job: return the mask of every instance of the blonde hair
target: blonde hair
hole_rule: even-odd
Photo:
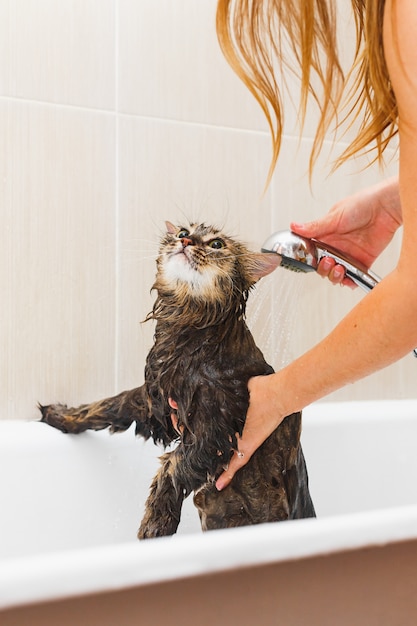
[[[356,43],[352,65],[345,74],[342,68],[337,49],[336,0],[218,0],[216,23],[219,43],[228,62],[254,95],[264,112],[271,132],[273,149],[269,179],[278,159],[283,128],[283,118],[281,92],[277,78],[278,70],[285,82],[284,69],[299,74],[301,85],[299,109],[302,129],[306,113],[308,97],[312,96],[319,106],[319,120],[310,159],[311,169],[322,147],[325,135],[333,121],[338,128],[342,123],[359,121],[359,133],[338,160],[339,164],[361,151],[376,150],[375,160],[382,161],[382,155],[390,140],[397,132],[397,105],[390,82],[384,55],[382,37],[385,0],[351,0],[356,29]]]

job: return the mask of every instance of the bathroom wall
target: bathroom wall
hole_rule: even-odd
[[[270,188],[263,194],[270,156],[270,141],[265,123],[256,103],[225,63],[217,45],[214,22],[216,0],[1,0],[0,5],[0,195],[1,228],[0,265],[1,303],[0,418],[32,419],[37,417],[36,402],[85,402],[141,383],[145,355],[152,341],[152,324],[140,324],[150,307],[155,255],[165,219],[182,224],[188,218],[224,224],[227,230],[258,248],[273,229],[286,228],[290,219],[306,220],[328,210],[336,199],[380,178],[378,168],[363,170],[363,161],[348,165],[331,175],[324,156],[310,187],[306,171],[315,114],[311,114],[300,142],[294,129],[295,115],[290,104],[281,158]],[[270,361],[278,367],[319,340],[363,294],[332,287],[312,274],[304,276],[277,270],[252,297],[249,320]],[[400,363],[331,397],[342,399],[414,396],[416,363],[410,355]],[[398,244],[394,244],[375,269],[383,274],[394,265]],[[396,172],[394,161],[383,175]]]

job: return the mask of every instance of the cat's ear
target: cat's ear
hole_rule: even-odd
[[[274,271],[281,263],[281,256],[275,253],[253,253],[251,257],[252,264],[251,262],[249,269],[250,278],[255,282]]]
[[[167,233],[174,235],[178,232],[178,228],[170,222],[169,221],[165,221],[166,229],[167,229]]]

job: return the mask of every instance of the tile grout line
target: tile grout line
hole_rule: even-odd
[[[174,124],[219,130],[224,131],[269,136],[269,131],[267,130],[230,126],[208,122],[178,119],[171,117],[161,117],[120,111],[119,98],[118,90],[115,84],[115,106],[113,109],[109,108],[91,107],[72,104],[67,104],[60,102],[54,102],[43,100],[39,100],[16,96],[0,95],[0,101],[11,102],[30,105],[50,107],[60,109],[66,109],[98,114],[114,116],[136,118],[143,121],[157,122],[170,124]],[[118,69],[116,66],[115,71],[118,80]],[[118,52],[116,51],[115,56],[118,61]]]
[[[115,291],[114,296],[114,304],[115,308],[114,321],[114,393],[118,393],[119,380],[120,374],[119,370],[120,366],[120,194],[119,133],[119,5],[118,0],[114,0],[115,46],[114,52],[115,56],[114,79],[115,101],[115,171],[114,224],[115,228],[114,237],[115,251],[114,266],[115,280],[114,287]]]
[[[115,110],[111,108],[103,108],[90,106],[85,106],[73,104],[68,104],[60,102],[49,101],[45,100],[29,98],[21,96],[5,95],[0,95],[0,101],[7,101],[22,104],[50,107],[51,108],[66,109],[75,110],[92,113],[115,115]]]
[[[235,133],[239,133],[269,137],[270,135],[268,130],[229,126],[210,122],[204,122],[189,120],[183,120],[174,118],[153,116],[149,115],[126,112],[120,110],[118,87],[118,68],[116,64],[115,71],[115,105],[114,109],[108,109],[55,102],[50,102],[43,100],[36,100],[28,98],[16,96],[0,95],[0,102],[12,102],[30,105],[50,107],[58,109],[66,109],[98,114],[115,116],[117,125],[121,117],[134,118],[144,121],[155,122],[165,124],[175,124],[187,126]],[[297,133],[283,132],[283,139],[300,141],[300,139]],[[349,141],[339,140],[337,143],[341,148],[349,146]],[[311,142],[315,138],[308,136],[303,136],[301,142]],[[334,141],[330,138],[324,138],[324,145],[333,145]],[[115,61],[118,65],[118,51],[116,48],[115,53]],[[116,45],[118,48],[118,32],[116,35]],[[119,28],[116,23],[115,28]],[[117,22],[117,15],[115,21]]]

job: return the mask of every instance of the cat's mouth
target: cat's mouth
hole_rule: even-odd
[[[192,253],[190,252],[188,247],[184,247],[183,249],[182,246],[180,250],[179,248],[172,256],[181,261],[185,263],[192,269],[196,271],[198,271],[198,266],[193,257]]]
[[[167,280],[188,284],[194,286],[202,280],[202,274],[199,269],[198,264],[186,248],[173,251],[166,259],[164,273]]]

